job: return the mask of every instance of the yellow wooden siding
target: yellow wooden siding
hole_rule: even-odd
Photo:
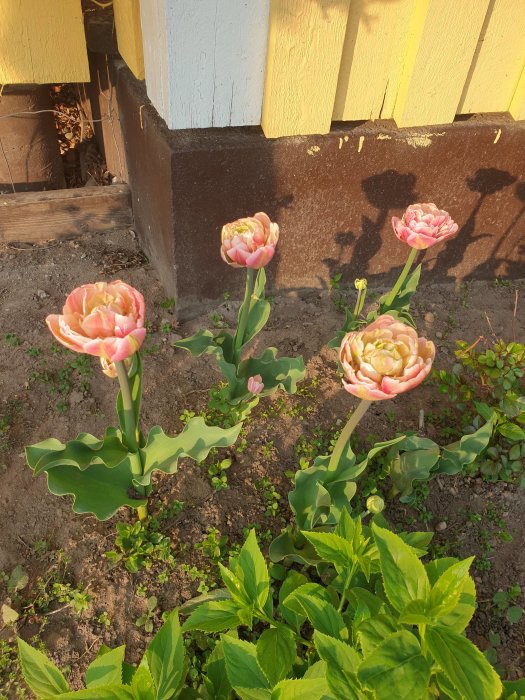
[[[525,120],[525,67],[523,70],[511,102],[509,110],[514,119],[519,120]]]
[[[407,38],[407,29],[417,0],[399,0],[383,4],[366,0],[352,0],[343,50],[333,113],[333,120],[353,120],[391,118],[400,79]]]
[[[504,112],[508,110],[525,62],[525,2],[513,0],[497,0],[489,9],[484,29],[480,36],[475,58],[458,107],[458,114],[479,112]]]
[[[89,70],[81,4],[81,0],[0,0],[0,84],[79,82],[89,82]]]
[[[330,128],[342,51],[347,23],[350,0],[311,1],[307,0],[271,0],[267,61],[261,125],[266,136],[271,137],[300,134],[327,133]]]
[[[144,79],[144,61],[140,13],[140,0],[113,0],[113,5],[118,46],[120,54],[134,75],[140,80]]]
[[[400,85],[393,112],[394,119],[399,127],[448,123],[453,121],[474,54],[490,0],[418,0],[417,7],[411,26]]]

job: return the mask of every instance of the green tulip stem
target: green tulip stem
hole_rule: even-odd
[[[242,347],[249,317],[251,302],[255,284],[255,270],[251,268],[246,268],[246,284],[243,304],[237,330],[234,341],[234,364],[237,365],[239,361],[240,352]]]
[[[338,608],[338,612],[342,612],[346,598],[346,594],[349,588],[357,567],[357,563],[358,562],[354,561],[350,570],[344,582],[342,591],[341,592],[341,597],[340,602]]]
[[[415,248],[412,248],[410,252],[406,262],[394,286],[391,290],[386,299],[385,304],[390,307],[402,286],[419,251]]]
[[[137,435],[138,429],[138,418],[135,414],[129,381],[128,372],[124,361],[115,361],[115,366],[120,386],[124,416],[124,431],[128,448],[130,453],[130,463],[133,476],[139,478],[143,477],[143,466],[140,454]],[[137,506],[139,520],[144,520],[147,516],[147,506]],[[145,497],[147,496],[146,486],[139,486],[135,489]]]
[[[338,464],[347,445],[354,430],[373,401],[363,400],[358,405],[340,434],[332,453],[329,464],[328,470],[335,469]]]

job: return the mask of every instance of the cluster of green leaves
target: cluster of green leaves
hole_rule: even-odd
[[[524,486],[525,456],[525,385],[523,378],[525,374],[525,345],[514,342],[506,343],[501,339],[483,351],[478,351],[477,345],[469,346],[465,341],[458,341],[456,353],[457,361],[450,372],[443,370],[435,371],[434,376],[440,391],[448,396],[460,414],[460,421],[468,434],[476,431],[487,416],[492,415],[494,419],[494,433],[487,448],[469,471],[470,475],[479,472],[489,481],[503,480],[511,482],[521,475]]]
[[[120,522],[116,524],[117,534],[115,541],[116,550],[104,552],[106,557],[114,566],[123,562],[126,569],[132,573],[136,573],[143,568],[150,569],[157,561],[171,568],[175,567],[175,557],[172,552],[171,539],[159,531],[152,521],[145,521],[138,521],[132,524]]]
[[[146,438],[141,432],[138,437],[138,452],[132,450],[125,437],[125,420],[122,396],[120,391],[117,398],[117,410],[120,428],[109,427],[102,441],[87,433],[80,433],[77,438],[64,444],[55,438],[51,438],[26,448],[26,460],[36,476],[46,472],[49,490],[56,495],[73,495],[73,511],[77,513],[92,513],[100,520],[105,520],[113,516],[119,508],[126,505],[132,508],[146,505],[146,497],[151,489],[151,477],[156,470],[169,474],[176,473],[180,457],[189,457],[198,462],[204,460],[212,448],[229,446],[235,442],[241,429],[240,425],[224,429],[206,424],[202,417],[195,417],[188,421],[181,433],[174,437],[167,436],[160,426],[153,427]],[[133,362],[129,375],[135,417],[140,415],[141,391],[141,365],[139,353],[133,354]]]
[[[208,330],[201,330],[191,337],[175,342],[174,346],[186,349],[195,357],[205,354],[211,354],[215,358],[227,383],[211,392],[209,408],[221,416],[221,424],[225,425],[244,420],[258,402],[258,396],[254,397],[247,389],[248,378],[258,375],[262,377],[264,388],[260,396],[268,396],[273,394],[280,388],[289,393],[295,393],[298,384],[305,376],[303,357],[291,358],[277,358],[277,348],[266,348],[259,357],[250,357],[240,361],[240,352],[266,325],[270,312],[270,304],[265,297],[266,274],[263,267],[258,271],[252,294],[246,294],[239,311],[238,324],[234,335],[223,329],[215,334]]]

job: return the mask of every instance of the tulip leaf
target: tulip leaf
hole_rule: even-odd
[[[440,454],[440,447],[431,440],[414,436],[410,436],[398,444],[399,452],[395,459],[391,462],[390,474],[394,487],[400,495],[402,500],[413,493],[413,481],[427,481],[430,477],[431,471],[439,460]]]
[[[60,466],[72,466],[83,471],[93,464],[103,465],[111,469],[119,465],[128,456],[128,451],[121,441],[121,432],[112,428],[108,428],[102,441],[87,433],[80,433],[75,440],[68,441],[65,445],[56,439],[51,438],[26,448],[26,458],[29,465],[34,471],[35,476]]]
[[[136,351],[132,357],[132,363],[128,373],[129,383],[136,425],[138,425],[138,421],[140,417],[142,390],[142,365],[139,351]],[[123,399],[121,390],[119,390],[117,397],[117,412],[119,419],[119,425],[124,435],[125,433],[125,425]]]
[[[157,470],[170,474],[176,473],[178,460],[182,457],[190,457],[198,462],[204,460],[211,449],[219,447],[228,447],[235,442],[239,434],[242,424],[226,429],[207,425],[201,416],[190,419],[180,434],[174,437],[168,437],[158,425],[152,428],[147,438],[146,445],[140,450],[143,466],[143,474],[142,478],[135,477],[135,482],[139,485],[148,486],[151,482],[152,473]]]
[[[264,268],[260,268],[257,274],[252,295],[249,300],[244,300],[239,310],[239,320],[243,312],[245,304],[249,304],[248,318],[241,347],[243,347],[259,333],[266,324],[271,310],[270,303],[266,300],[264,295],[266,280],[266,274]]]
[[[264,385],[263,396],[272,395],[279,387],[291,394],[296,393],[297,383],[303,380],[305,375],[304,361],[301,356],[295,358],[277,357],[277,348],[265,348],[260,357],[250,357],[239,364],[237,375],[245,383],[250,376],[260,375]]]
[[[46,472],[50,492],[56,495],[72,495],[74,500],[73,511],[77,513],[92,513],[100,520],[106,520],[113,516],[119,508],[126,505],[135,508],[147,504],[147,499],[135,499],[130,496],[133,487],[130,460],[125,458],[118,466],[111,469],[102,464],[92,464],[83,471],[72,465],[57,466]]]
[[[483,451],[489,443],[493,432],[495,419],[495,414],[493,411],[491,416],[483,426],[471,434],[465,435],[458,441],[442,448],[442,454],[434,471],[437,473],[446,473],[450,475],[456,474],[462,471],[464,467],[472,463]]]
[[[403,282],[401,287],[397,294],[391,303],[386,303],[390,292],[382,296],[379,300],[379,307],[377,311],[373,312],[366,318],[369,324],[379,316],[384,314],[388,314],[401,321],[406,322],[415,327],[414,321],[409,312],[411,299],[417,290],[418,285],[421,273],[421,264],[413,269]]]

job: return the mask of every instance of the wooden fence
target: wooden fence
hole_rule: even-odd
[[[456,115],[478,112],[508,112],[516,119],[525,119],[525,0],[113,0],[119,51],[139,80],[145,77],[149,97],[171,129],[261,124],[267,137],[329,132],[332,121],[394,119],[399,127],[451,123]],[[89,79],[80,0],[0,0],[0,83],[82,82]]]

